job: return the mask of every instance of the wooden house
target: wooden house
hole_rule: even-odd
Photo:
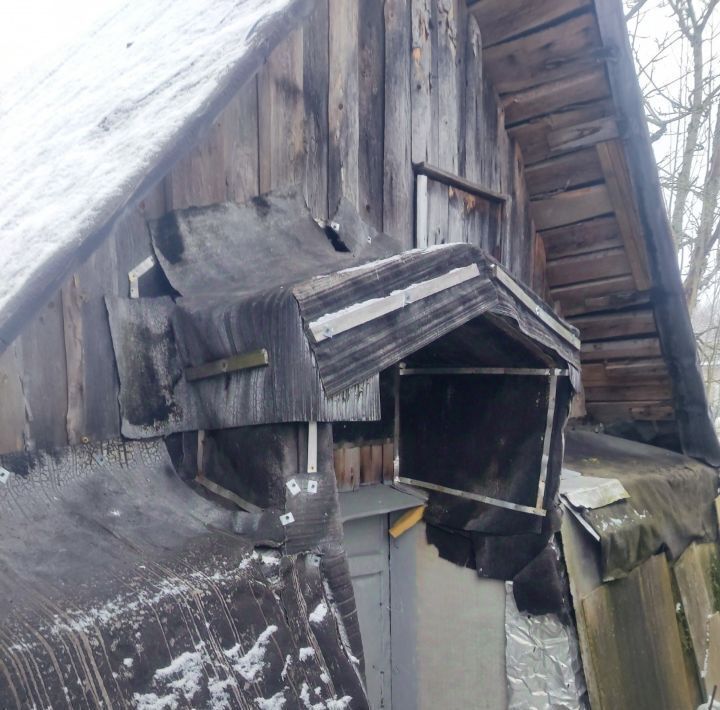
[[[718,442],[712,426],[619,0],[201,0],[163,0],[144,7],[128,3],[75,46],[3,88],[0,249],[0,699],[1,707],[276,708],[541,708],[545,707],[662,708],[693,708],[720,671],[720,611],[714,599]]]

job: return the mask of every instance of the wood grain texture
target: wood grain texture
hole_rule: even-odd
[[[543,236],[546,246],[548,256],[550,260],[594,252],[612,248],[622,247],[622,242],[619,235],[619,227],[613,214],[576,224],[544,231]]]
[[[385,77],[385,35],[383,2],[379,0],[359,0],[358,9],[360,20],[359,25],[358,56],[359,94],[358,98],[359,116],[358,194],[358,207],[363,219],[382,232],[383,227],[384,151]]]
[[[568,319],[572,324],[580,330],[583,341],[603,340],[615,337],[625,337],[655,334],[657,332],[652,308],[645,308],[626,312],[581,316]]]
[[[329,0],[329,53],[330,77],[328,107],[329,122],[328,175],[328,198],[330,214],[334,214],[342,196],[357,208],[359,202],[359,164],[358,160],[360,131],[359,100],[359,35],[358,3],[341,0]]]
[[[303,83],[305,118],[305,136],[306,160],[304,181],[307,203],[314,215],[319,218],[326,219],[330,217],[328,213],[328,146],[329,140],[328,105],[329,83],[329,15],[328,0],[319,0],[315,5],[315,9],[303,28]]]
[[[412,45],[411,18],[411,0],[387,0],[384,4],[385,33],[384,122],[384,155],[383,228],[386,233],[399,239],[404,248],[411,248],[413,244],[413,223],[414,183],[411,164],[412,110],[411,99],[411,59]]]
[[[613,212],[613,207],[609,193],[605,185],[601,184],[567,191],[547,198],[533,201],[531,209],[536,225],[539,230],[551,229],[557,227],[583,221]]]
[[[548,264],[547,273],[548,280],[552,287],[581,283],[587,281],[612,278],[630,273],[630,267],[624,249],[620,247],[608,249],[551,260]]]
[[[541,196],[566,191],[573,188],[603,181],[604,175],[596,151],[590,148],[537,163],[524,170],[529,193],[535,199]]]
[[[16,341],[0,355],[0,408],[0,453],[9,453],[23,450],[26,424],[26,410],[21,377],[22,355],[19,350],[20,343]]]
[[[528,32],[551,22],[555,22],[567,14],[575,12],[585,7],[591,6],[590,0],[560,0],[556,2],[527,2],[527,0],[480,0],[470,4],[470,9],[482,28],[487,46],[491,47],[511,37]]]
[[[305,109],[303,95],[303,30],[299,29],[292,32],[270,55],[267,61],[258,74],[259,184],[261,193],[273,189],[302,183],[305,166],[304,135]]]

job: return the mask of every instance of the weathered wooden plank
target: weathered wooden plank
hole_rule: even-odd
[[[643,231],[634,201],[634,195],[623,149],[618,140],[599,143],[596,147],[605,177],[608,192],[615,211],[622,238],[636,285],[639,290],[644,290],[650,287],[648,260],[644,244]]]
[[[342,196],[357,207],[359,203],[359,167],[358,160],[359,138],[359,90],[358,3],[341,0],[329,0],[329,63],[331,68],[328,107],[329,124],[328,175],[328,198],[330,213],[333,215]]]
[[[623,247],[619,234],[619,227],[613,214],[580,223],[544,231],[543,233],[548,259],[551,260],[609,249]]]
[[[354,490],[358,488],[360,484],[360,470],[361,466],[360,447],[354,446],[343,447],[343,453],[341,474],[338,477],[338,486],[339,490]]]
[[[484,92],[482,50],[482,42],[480,29],[474,16],[469,13],[465,29],[465,39],[463,44],[464,54],[464,65],[463,88],[464,92],[463,113],[463,119],[461,128],[460,171],[467,179],[473,182],[479,182],[482,174],[482,167],[480,159],[480,148],[484,126],[483,121],[483,100]]]
[[[305,114],[303,84],[303,30],[299,29],[291,33],[270,55],[267,61],[258,74],[258,115],[259,183],[261,192],[297,184],[303,180],[305,168],[304,137],[304,122]]]
[[[558,153],[593,146],[600,142],[619,138],[619,131],[615,117],[604,117],[595,120],[551,131],[547,135],[547,142],[550,149],[553,153]]]
[[[566,257],[547,262],[547,277],[552,289],[568,284],[613,277],[630,273],[629,265],[624,250],[620,247]]]
[[[252,78],[238,93],[229,104],[223,113],[224,135],[224,169],[227,192],[227,200],[243,203],[259,194],[258,100],[257,78]]]
[[[613,206],[606,186],[601,184],[567,191],[545,199],[536,200],[531,203],[532,215],[538,229],[543,230],[583,221],[613,212]]]
[[[448,243],[452,240],[449,231],[448,212],[449,200],[449,188],[444,184],[432,180],[428,180],[428,197],[427,201],[428,207],[427,230],[428,238],[427,245],[430,246]]]
[[[602,181],[604,176],[597,153],[594,149],[590,148],[544,161],[525,168],[525,174],[529,193],[533,199],[585,185]]]
[[[644,421],[671,421],[675,418],[674,409],[670,401],[653,403],[632,401],[624,402],[612,402],[590,401],[586,400],[586,409],[589,415],[596,420],[605,423],[619,422],[631,420]]]
[[[305,176],[305,192],[308,204],[314,216],[323,219],[329,218],[328,209],[328,145],[329,141],[328,104],[329,82],[329,15],[328,0],[318,0],[315,4],[315,9],[304,25],[303,32],[303,81],[305,120],[306,163]]]
[[[591,6],[590,0],[559,0],[555,2],[527,2],[527,0],[480,0],[471,4],[470,9],[482,28],[485,44],[490,47],[511,37],[522,34],[549,23],[558,20],[569,13],[573,13],[585,7]]]
[[[386,482],[392,481],[394,477],[394,445],[393,441],[383,443],[382,458],[382,469],[383,481]]]
[[[22,355],[22,382],[25,395],[28,420],[28,435],[25,443],[30,450],[49,449],[68,445],[66,425],[67,401],[67,375],[61,294],[57,293],[40,311],[38,315],[26,327],[19,338]]]
[[[584,363],[582,367],[582,376],[584,384],[608,387],[615,386],[625,386],[629,378],[638,382],[650,381],[659,384],[669,384],[670,381],[666,362],[661,358],[650,358],[634,360],[592,363]]]
[[[589,658],[583,658],[584,664],[590,666],[592,674],[602,680],[594,690],[598,697],[591,697],[592,707],[598,710],[617,710],[621,708],[689,708],[694,706],[685,671],[667,560],[664,555],[658,555],[645,562],[624,579],[600,586],[582,599],[583,618],[589,643]]]
[[[574,107],[580,104],[606,98],[611,95],[603,67],[579,73],[569,77],[503,96],[503,101],[508,125],[520,123],[541,115],[550,114]]]
[[[633,291],[632,275],[628,274],[614,279],[603,279],[593,282],[593,285],[606,281],[615,281],[620,282],[625,278],[628,282],[623,286],[629,290],[620,290],[604,296],[581,296],[576,300],[562,300],[563,316],[567,317],[603,311],[614,311],[635,306],[641,306],[650,302],[650,291]]]
[[[661,353],[660,343],[657,337],[646,337],[644,338],[634,338],[609,341],[602,341],[583,343],[581,347],[581,356],[583,362],[603,360],[634,358],[648,358],[659,357]]]
[[[628,312],[612,313],[606,314],[578,316],[569,318],[570,322],[580,330],[582,341],[597,340],[603,340],[615,337],[624,337],[656,334],[656,326],[652,307]]]
[[[412,46],[412,74],[411,78],[412,94],[412,163],[428,162],[437,165],[437,154],[439,137],[437,115],[437,103],[433,101],[432,78],[435,74],[434,69],[437,65],[437,58],[433,56],[433,29],[435,25],[434,4],[429,0],[412,0],[411,8]]]
[[[25,403],[21,377],[21,354],[19,350],[20,345],[19,341],[14,341],[0,356],[0,453],[9,453],[23,450],[26,421]]]
[[[635,286],[632,277],[629,273],[626,275],[600,279],[590,282],[583,282],[552,288],[551,291],[554,299],[565,303],[585,303],[589,300],[624,292],[632,292]]]
[[[438,150],[437,167],[455,174],[459,174],[460,136],[460,118],[462,114],[461,98],[463,94],[459,66],[462,55],[458,53],[459,41],[457,23],[459,7],[456,0],[437,0],[437,12],[435,25],[432,30],[437,34],[436,46],[437,66],[436,88],[431,86],[431,90],[437,94],[438,110]]]
[[[544,298],[547,290],[547,278],[546,269],[547,265],[545,244],[542,236],[535,232],[534,237],[534,249],[532,279],[532,289],[539,295]]]
[[[572,149],[562,145],[558,145],[558,138],[553,138],[553,145],[549,144],[553,134],[558,134],[561,139],[568,139],[572,131],[578,127],[614,116],[614,107],[610,98],[570,108],[557,113],[553,113],[519,123],[508,129],[509,134],[521,143],[526,166],[558,155],[564,151]],[[572,133],[573,137],[577,137],[578,133]]]
[[[568,19],[561,24],[551,26],[484,49],[484,56],[487,72],[500,94],[522,91],[536,85],[565,78],[584,70],[592,69],[603,64],[605,54],[600,44],[599,34],[594,14],[589,11]]]
[[[386,0],[384,5],[385,21],[385,89],[383,229],[386,233],[399,239],[407,250],[413,245],[413,179],[411,163],[412,110],[411,103],[411,60],[412,44],[410,0]]]
[[[671,383],[646,385],[635,384],[631,381],[627,381],[624,387],[604,387],[585,384],[585,396],[587,402],[603,401],[608,402],[624,402],[628,401],[639,402],[649,402],[670,401],[672,397],[672,388]]]
[[[383,228],[383,194],[384,178],[383,169],[384,141],[384,111],[385,93],[384,89],[385,65],[384,8],[381,0],[359,0],[359,14],[362,20],[359,25],[359,114],[363,119],[359,122],[359,209],[362,217],[381,232]]]

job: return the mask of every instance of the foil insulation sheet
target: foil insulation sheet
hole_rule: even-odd
[[[574,628],[564,626],[554,614],[532,616],[518,611],[513,594],[512,582],[507,582],[506,587],[506,607],[505,618],[506,640],[506,668],[508,687],[508,710],[583,710],[587,707],[585,702],[586,690],[577,640]]]

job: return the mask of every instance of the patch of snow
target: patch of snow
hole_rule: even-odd
[[[326,616],[328,611],[328,607],[325,601],[321,601],[310,614],[308,618],[310,622],[316,624],[320,624],[324,620]]]
[[[264,659],[266,647],[271,637],[279,628],[274,625],[270,625],[262,632],[252,647],[248,652],[241,656],[241,648],[239,643],[230,649],[224,651],[225,655],[232,661],[234,670],[240,674],[247,681],[252,683],[261,672],[265,664]]]
[[[283,691],[279,691],[270,698],[256,698],[255,702],[261,710],[282,710],[287,702],[285,697]]]
[[[160,697],[154,693],[141,694],[135,693],[133,698],[135,710],[175,710],[178,706],[178,702],[173,695]]]
[[[0,133],[0,254],[0,325],[17,309],[19,300],[29,300],[39,280],[49,281],[48,266],[72,267],[71,256],[123,207],[132,192],[180,138],[182,131],[196,120],[223,90],[231,75],[240,86],[240,72],[251,50],[268,40],[278,16],[292,6],[295,0],[156,0],[148,4],[124,0],[82,37],[38,60],[20,79],[10,78],[1,82]]]
[[[203,676],[204,654],[204,644],[200,643],[193,652],[186,651],[172,661],[170,665],[155,672],[154,677],[155,682],[163,683],[170,689],[179,693],[181,697],[190,701],[200,689],[200,682]]]
[[[283,668],[281,672],[281,679],[284,680],[287,678],[287,674],[289,666],[291,665],[293,661],[292,657],[289,653],[286,657],[285,662]]]
[[[315,652],[314,648],[310,647],[304,647],[299,649],[299,661],[305,661],[315,656]]]

